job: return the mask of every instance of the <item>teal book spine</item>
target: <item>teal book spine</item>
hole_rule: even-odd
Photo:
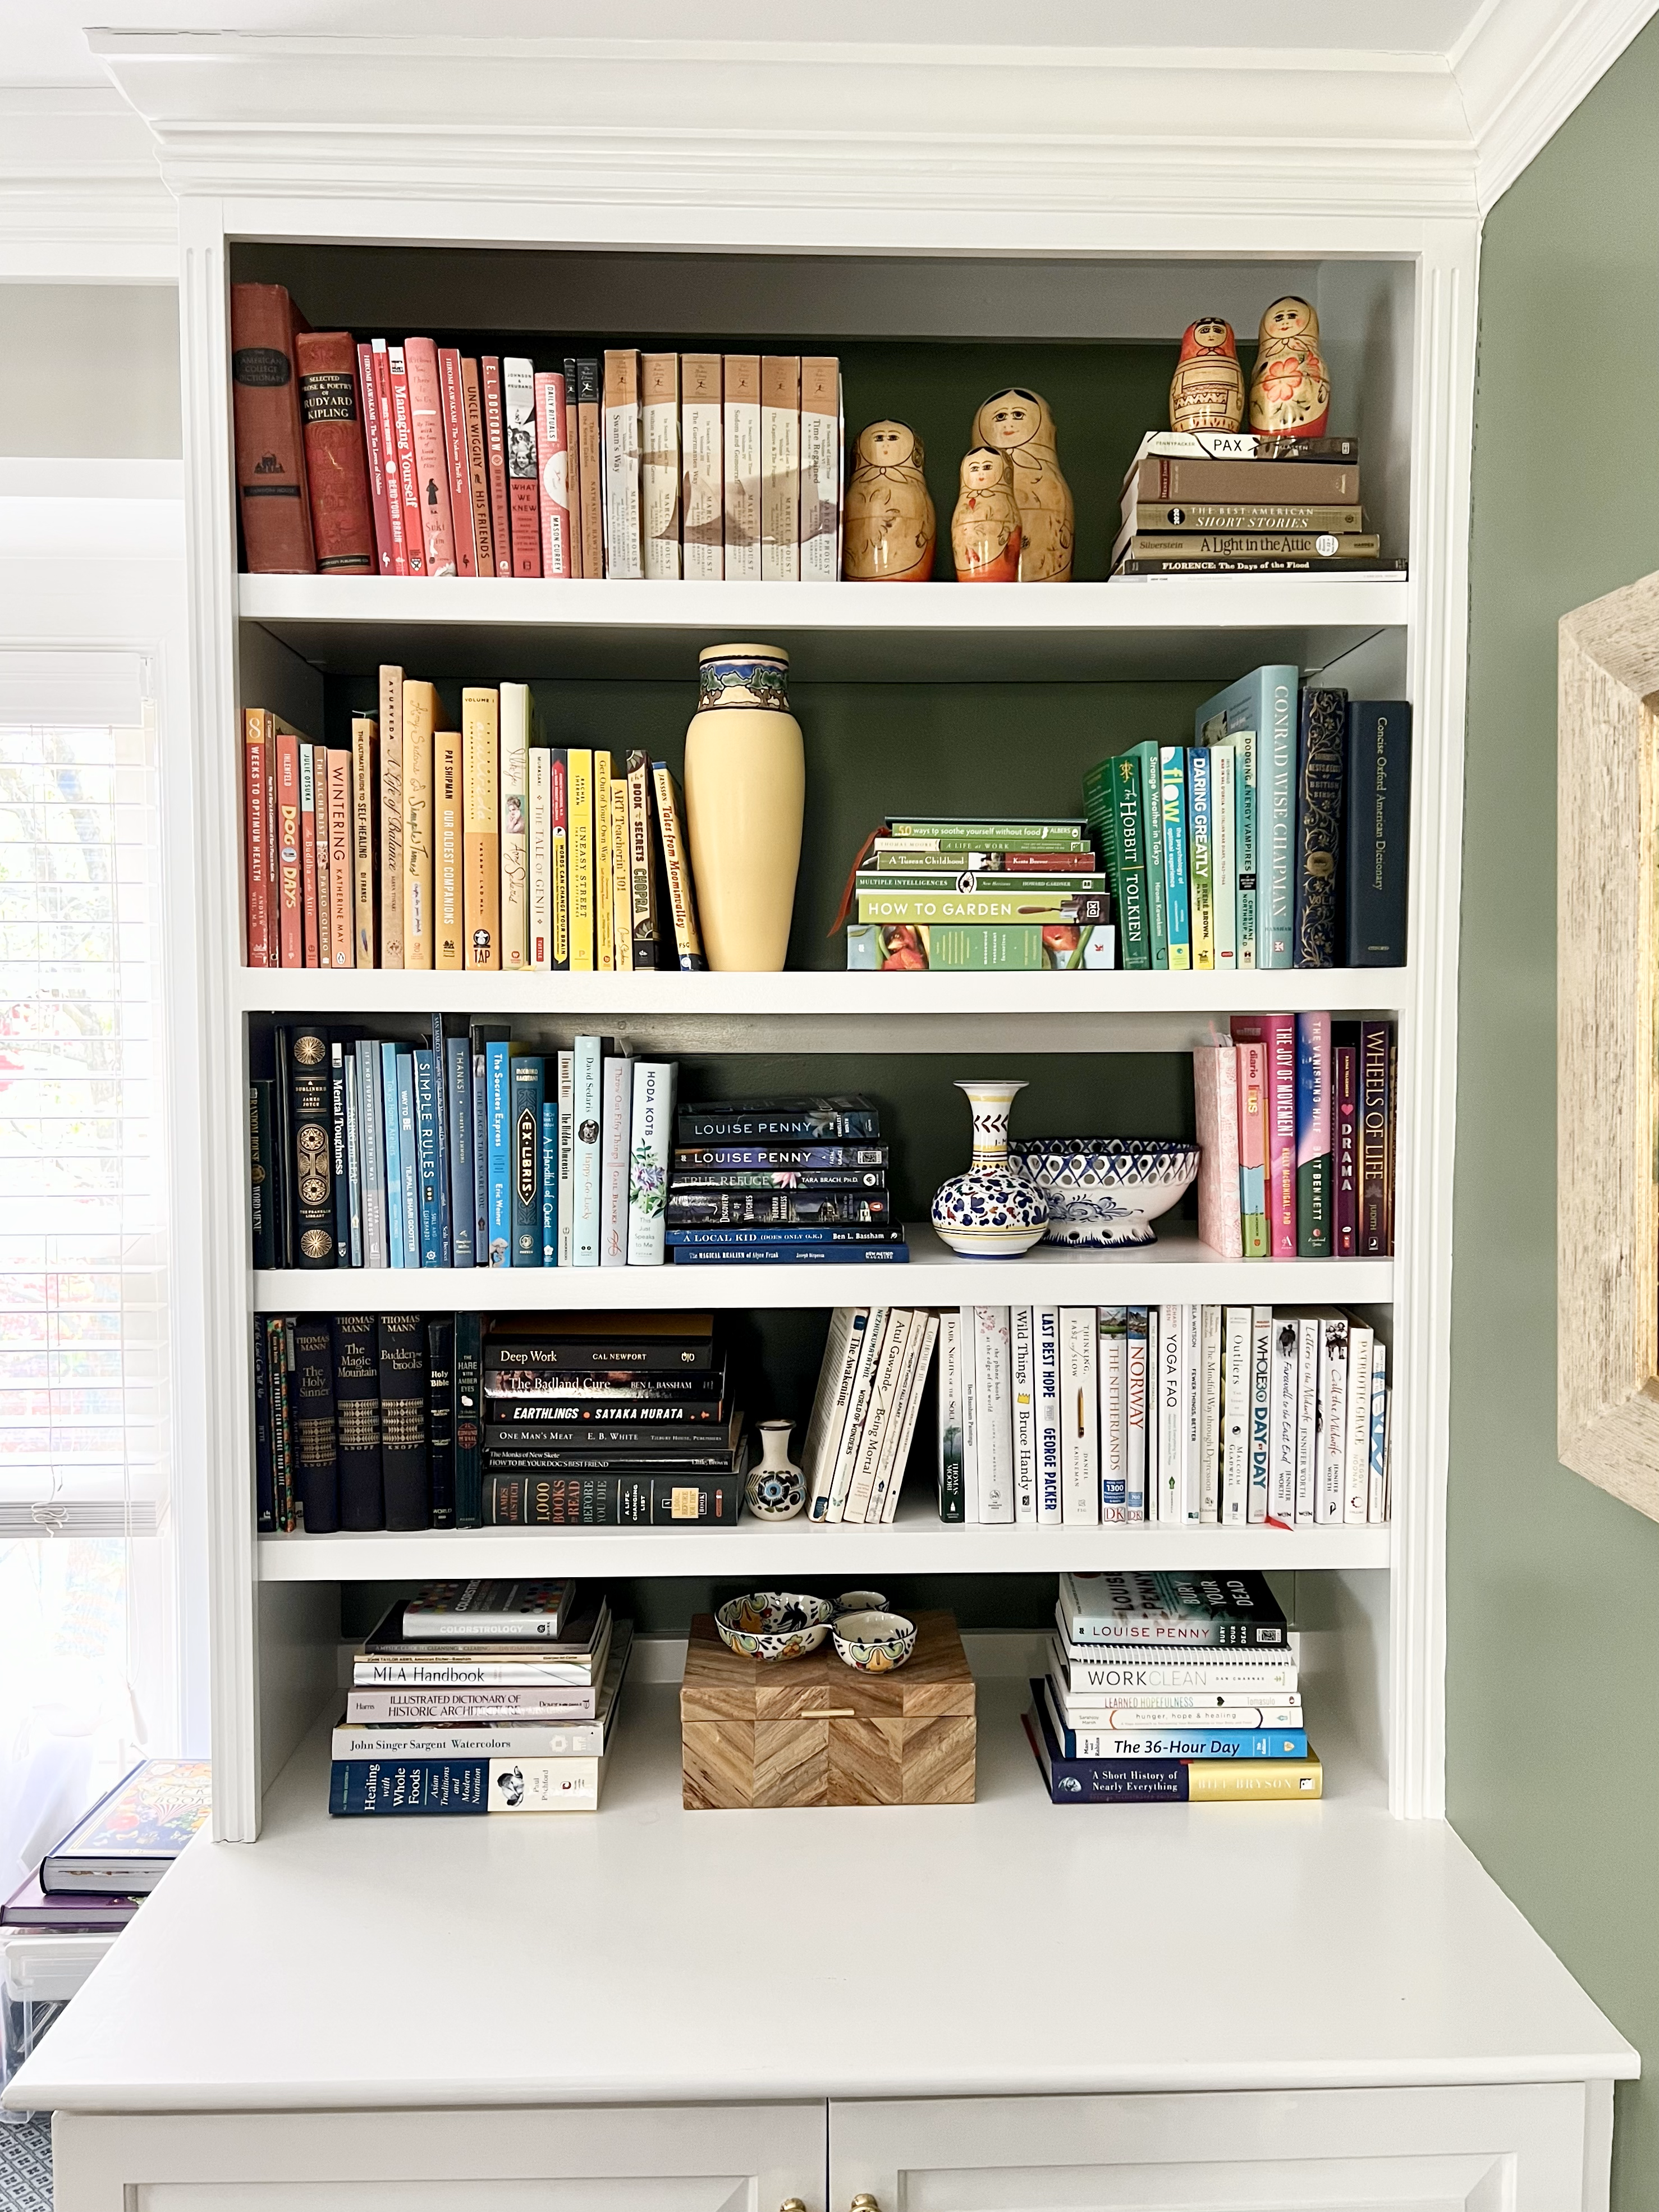
[[[413,1049],[396,1053],[397,1097],[404,1266],[416,1268],[421,1264],[420,1169],[415,1095]]]
[[[542,1266],[551,1268],[557,1265],[558,1119],[557,1099],[545,1097],[545,1073],[544,1070],[541,1129]]]
[[[436,1267],[443,1265],[438,1143],[438,1112],[434,1053],[417,1048],[413,1054],[416,1119],[420,1263],[422,1267]]]
[[[1193,968],[1212,971],[1216,965],[1214,873],[1214,846],[1212,819],[1212,784],[1211,749],[1199,745],[1188,750],[1186,762],[1188,789],[1188,903]]]
[[[1167,969],[1170,966],[1163,828],[1160,748],[1148,740],[1131,749],[1126,757],[1135,761],[1138,773],[1137,793],[1146,875],[1146,905],[1150,964],[1155,969]]]
[[[1292,664],[1269,664],[1258,668],[1202,703],[1194,713],[1194,733],[1201,741],[1207,726],[1218,717],[1229,738],[1251,732],[1255,738],[1256,956],[1255,964],[1261,969],[1289,969],[1292,964],[1294,933],[1295,833],[1298,671]]]
[[[542,1118],[544,1070],[541,1057],[525,1054],[512,1060],[510,1069],[511,1266],[517,1267],[542,1266],[543,1214],[541,1191]]]
[[[1189,969],[1192,965],[1191,934],[1187,867],[1188,828],[1184,750],[1177,745],[1159,748],[1160,786],[1160,814],[1164,866],[1168,939],[1168,966],[1172,969]]]
[[[486,1109],[489,1127],[488,1215],[488,1264],[493,1267],[512,1265],[512,1163],[510,1083],[511,1048],[507,1042],[490,1040],[485,1048]]]
[[[385,1199],[388,1237],[388,1266],[399,1269],[416,1261],[405,1259],[403,1227],[401,1146],[398,1096],[397,1050],[395,1044],[385,1042],[380,1047],[386,1165]]]
[[[1241,970],[1258,966],[1257,921],[1256,740],[1254,731],[1245,731],[1232,740],[1236,760],[1236,847],[1237,870],[1237,920],[1238,964]]]

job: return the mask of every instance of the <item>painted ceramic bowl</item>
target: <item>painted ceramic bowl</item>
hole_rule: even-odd
[[[932,1222],[942,1239],[954,1249],[969,1256],[1006,1257],[1019,1255],[1042,1239],[1048,1212],[1045,1195],[1012,1160],[1008,1164],[975,1170],[945,1182],[936,1193],[931,1210]]]
[[[835,1613],[837,1617],[854,1613],[886,1611],[889,1601],[885,1594],[872,1589],[855,1589],[841,1593],[835,1601]]]
[[[1150,1222],[1172,1206],[1194,1181],[1200,1160],[1197,1145],[1166,1139],[1109,1137],[1026,1139],[1013,1143],[1011,1152],[1046,1200],[1049,1214],[1045,1242],[1103,1249],[1142,1245],[1157,1241]]]
[[[917,1632],[915,1624],[903,1617],[881,1609],[844,1614],[835,1621],[832,1631],[836,1653],[846,1664],[860,1670],[877,1674],[890,1672],[905,1665],[914,1652]]]
[[[726,1647],[741,1655],[765,1662],[776,1662],[805,1656],[820,1647],[829,1632],[834,1609],[826,1600],[800,1594],[778,1591],[757,1591],[731,1600],[719,1608],[715,1616],[717,1631]]]

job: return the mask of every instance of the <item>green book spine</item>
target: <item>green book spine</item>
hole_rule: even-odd
[[[933,925],[927,933],[928,963],[933,972],[1036,971],[1047,966],[1041,927],[953,926]]]
[[[1170,969],[1190,970],[1192,961],[1187,860],[1188,831],[1184,749],[1176,745],[1160,748],[1159,818],[1161,822],[1165,875],[1165,893]]]
[[[1159,748],[1149,740],[1133,748],[1126,757],[1137,763],[1139,817],[1142,832],[1146,877],[1146,910],[1151,967],[1160,970],[1170,968],[1165,872],[1162,830],[1162,799]]]
[[[1112,831],[1121,861],[1122,881],[1118,891],[1119,923],[1122,934],[1122,966],[1129,969],[1147,970],[1152,965],[1146,910],[1146,878],[1139,799],[1139,769],[1133,759],[1121,755],[1113,763],[1115,803],[1110,815]]]
[[[1236,841],[1238,896],[1237,920],[1239,969],[1255,969],[1257,930],[1257,849],[1255,776],[1256,744],[1255,733],[1248,731],[1238,733],[1231,741],[1237,758],[1236,797]]]

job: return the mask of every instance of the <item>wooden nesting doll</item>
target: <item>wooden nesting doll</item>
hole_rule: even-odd
[[[1252,430],[1268,436],[1322,437],[1329,422],[1329,374],[1319,348],[1320,331],[1316,312],[1310,303],[1291,295],[1274,301],[1262,315],[1249,392],[1249,424]]]
[[[936,538],[936,514],[923,472],[924,450],[921,441],[906,425],[883,420],[866,427],[856,441],[855,461],[846,494],[843,574],[849,580],[920,581],[931,576]]]
[[[983,446],[972,448],[961,463],[958,495],[951,520],[951,546],[958,581],[1018,581],[1022,532],[1009,454]]]
[[[1245,396],[1243,375],[1237,355],[1235,335],[1230,325],[1219,317],[1206,316],[1190,325],[1184,334],[1170,392],[1170,428],[1184,432],[1237,431],[1242,424]]]
[[[975,434],[979,442],[1010,458],[1022,538],[1019,556],[1019,580],[1024,582],[1064,581],[1071,578],[1074,536],[1074,512],[1072,495],[1058,465],[1054,418],[1046,401],[1027,389],[1010,388],[994,395],[982,404],[975,418]]]

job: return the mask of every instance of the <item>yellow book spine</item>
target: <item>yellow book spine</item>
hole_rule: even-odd
[[[614,778],[611,786],[611,836],[612,905],[616,970],[631,973],[634,967],[633,930],[629,811],[629,783],[625,775]]]
[[[568,793],[569,819],[569,967],[572,972],[594,969],[593,893],[593,757],[591,750],[570,748],[568,754]]]
[[[402,669],[385,665],[380,670],[380,726],[379,751],[380,967],[401,970],[404,962]]]
[[[1192,1760],[1188,1766],[1189,1802],[1232,1802],[1294,1799],[1310,1802],[1322,1796],[1322,1767],[1317,1757],[1299,1760]]]
[[[611,756],[608,750],[593,751],[592,782],[593,905],[596,969],[608,971],[615,969],[614,934],[614,887],[611,863]]]
[[[468,687],[462,694],[463,777],[464,785],[463,904],[465,946],[465,966],[471,970],[496,971],[500,966],[499,702],[495,690]]]
[[[528,685],[504,684],[501,689],[500,742],[501,879],[499,963],[503,971],[521,972],[529,968],[528,761],[530,705]]]
[[[464,908],[462,862],[464,826],[462,763],[463,741],[459,732],[439,732],[434,738],[434,784],[436,798],[436,929],[435,966],[439,970],[459,971],[464,967]]]
[[[435,689],[429,682],[405,681],[403,687],[404,886],[404,967],[408,969],[430,969],[434,964],[433,745],[438,705]]]

